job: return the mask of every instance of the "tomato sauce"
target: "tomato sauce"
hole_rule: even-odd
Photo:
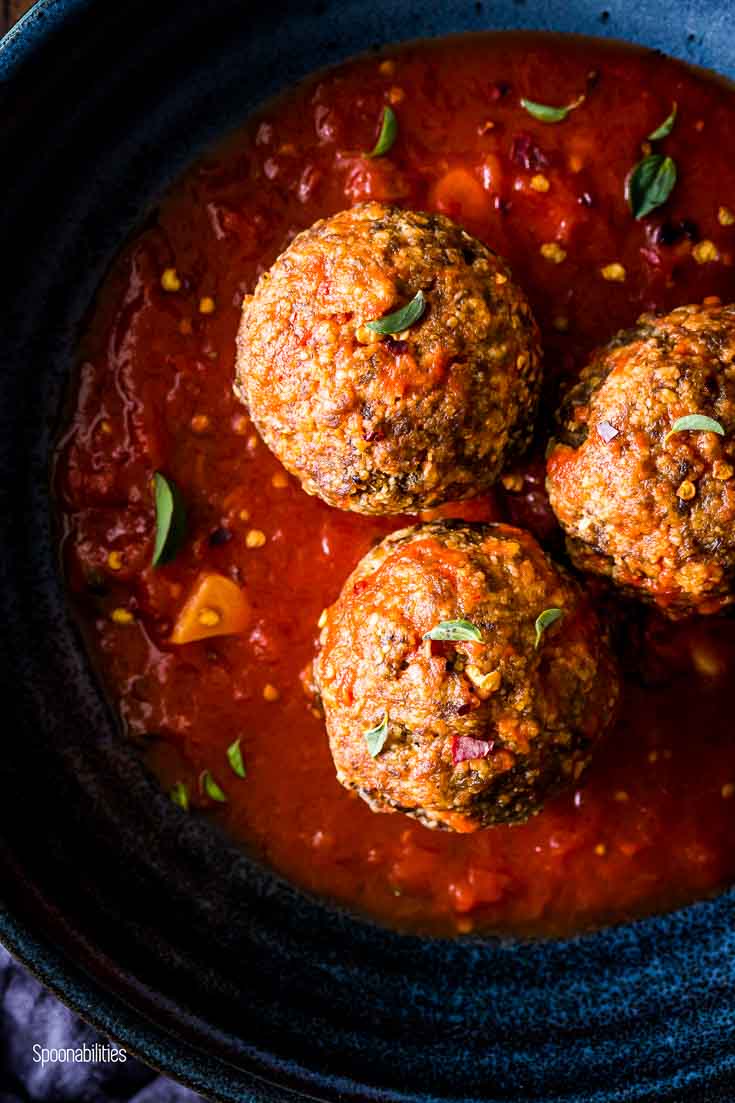
[[[543,443],[561,384],[575,376],[593,348],[646,310],[665,310],[714,294],[735,299],[735,220],[726,205],[735,194],[735,103],[730,88],[657,55],[614,45],[552,36],[482,35],[393,48],[318,75],[266,108],[186,172],[118,258],[101,290],[83,337],[71,422],[55,457],[66,578],[93,657],[128,733],[166,789],[182,782],[194,813],[210,815],[255,855],[301,886],[396,926],[448,934],[484,930],[558,935],[667,908],[711,893],[735,878],[735,742],[730,709],[735,689],[735,620],[726,616],[673,625],[631,603],[600,593],[602,615],[612,624],[626,674],[621,722],[596,754],[584,784],[553,801],[528,824],[459,836],[431,831],[400,815],[378,815],[336,783],[322,720],[306,692],[320,613],[369,546],[406,519],[344,515],[305,495],[263,445],[233,393],[234,344],[243,296],[297,232],[323,216],[370,197],[449,214],[507,258],[542,327],[546,359],[546,394],[535,452],[488,497],[439,513],[507,520],[529,527],[555,556],[564,548],[543,490]],[[170,633],[199,575],[208,569],[236,581],[247,596],[249,623],[239,634],[174,645]],[[675,160],[679,177],[670,199],[642,221],[631,217],[623,184],[649,133],[667,117],[674,101],[679,106],[673,131],[655,146]],[[188,538],[172,563],[151,568],[155,523],[151,477],[160,470],[179,486],[188,506]],[[395,111],[400,132],[388,155],[369,159],[386,103]],[[566,106],[584,93],[585,101],[558,124],[533,119],[519,99]],[[236,776],[225,752],[238,737],[247,777]],[[218,801],[200,779],[208,770],[228,801]]]

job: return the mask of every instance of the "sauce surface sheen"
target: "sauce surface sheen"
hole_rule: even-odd
[[[166,788],[181,780],[190,790],[192,807],[205,809],[253,853],[305,888],[400,927],[450,934],[478,929],[556,935],[668,908],[715,891],[735,877],[735,749],[730,708],[735,684],[735,619],[726,616],[673,625],[629,603],[600,595],[627,674],[618,727],[597,751],[584,785],[555,800],[527,824],[459,836],[431,831],[400,815],[376,815],[336,780],[322,721],[305,694],[303,673],[313,657],[319,616],[363,553],[406,518],[377,519],[342,513],[306,496],[261,443],[232,391],[235,339],[243,296],[299,230],[328,214],[369,198],[444,212],[506,257],[544,332],[547,385],[535,451],[494,494],[439,514],[508,521],[528,527],[556,557],[563,545],[543,490],[543,446],[560,388],[575,377],[592,350],[646,310],[662,311],[712,295],[735,300],[735,229],[722,209],[735,193],[735,134],[732,91],[669,60],[620,46],[549,36],[482,35],[407,46],[351,61],[292,90],[188,171],[118,258],[101,290],[83,340],[71,423],[57,453],[56,480],[67,580],[94,659],[126,729]],[[244,585],[252,618],[246,633],[176,646],[167,642],[178,613],[201,570],[213,569]],[[623,186],[647,136],[667,117],[675,100],[679,108],[673,131],[655,147],[675,159],[679,179],[669,201],[642,221],[633,220]],[[189,507],[188,540],[172,564],[150,568],[155,526],[150,477],[158,469],[177,482]],[[587,99],[560,124],[543,123],[522,109],[520,97],[552,105],[572,104],[583,91]],[[387,156],[370,158],[386,103],[398,116],[398,138]],[[229,799],[222,804],[199,792],[198,778],[208,769]],[[225,751],[239,737],[247,777],[235,776]]]

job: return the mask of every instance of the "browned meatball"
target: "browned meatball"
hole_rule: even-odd
[[[376,812],[402,811],[431,827],[468,832],[499,823],[521,822],[540,809],[546,798],[581,775],[593,745],[611,721],[618,695],[618,680],[603,630],[578,586],[548,558],[530,534],[509,526],[447,521],[418,525],[392,534],[366,555],[346,582],[338,601],[327,611],[315,671],[339,782],[359,793]],[[433,639],[426,635],[456,635],[458,620],[467,640]],[[538,619],[544,611],[550,623],[544,630]]]
[[[298,236],[258,283],[254,295],[245,300],[238,342],[236,393],[245,401],[262,438],[307,490],[334,506],[370,514],[412,512],[476,494],[494,483],[507,459],[527,446],[537,403],[540,369],[537,328],[522,292],[513,284],[504,261],[446,218],[370,203],[328,217]],[[402,333],[383,336],[366,326],[408,305],[420,291],[426,303],[422,315]]]
[[[643,316],[635,329],[622,333],[598,353],[568,396],[560,412],[561,432],[548,454],[547,485],[552,506],[568,537],[569,552],[579,568],[611,577],[616,584],[655,603],[670,616],[714,612],[734,601],[735,589],[735,306],[722,306],[716,298],[681,308],[663,317]],[[680,428],[679,421],[696,414],[711,419],[710,430]]]

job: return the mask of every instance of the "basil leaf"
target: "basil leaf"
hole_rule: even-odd
[[[184,540],[186,532],[186,508],[180,492],[174,482],[159,472],[154,472],[154,486],[156,521],[156,535],[152,563],[154,567],[167,563],[174,559]]]
[[[388,717],[386,713],[380,723],[376,726],[364,732],[364,736],[366,741],[368,751],[372,758],[376,758],[384,748],[388,735]]]
[[[674,434],[685,431],[706,431],[715,433],[722,436],[726,435],[722,425],[717,421],[709,417],[697,414],[687,415],[676,420],[664,439],[664,444]]]
[[[547,608],[537,618],[535,624],[535,630],[536,634],[535,643],[535,649],[539,648],[543,634],[547,628],[558,620],[564,615],[564,610],[557,608]]]
[[[423,638],[440,641],[482,641],[482,634],[478,628],[467,620],[460,619],[458,620],[442,621],[425,634]]]
[[[423,293],[420,289],[411,301],[399,310],[374,321],[367,322],[365,327],[381,335],[390,335],[403,332],[420,319],[426,308],[426,301]]]
[[[673,159],[659,154],[650,154],[636,164],[630,174],[627,184],[627,196],[631,210],[635,218],[639,220],[664,203],[669,197],[675,185],[677,177],[677,170]]]
[[[225,794],[214,778],[209,770],[204,770],[200,776],[199,781],[200,788],[203,793],[212,800],[219,803],[227,803],[227,798]]]
[[[170,791],[169,795],[171,800],[186,812],[189,808],[189,794],[187,786],[182,781],[177,781]]]
[[[226,754],[230,765],[233,771],[239,778],[246,778],[246,770],[241,749],[241,739],[239,738],[228,747]]]
[[[677,111],[677,104],[675,100],[672,104],[672,110],[663,123],[648,135],[648,141],[654,141],[661,140],[669,135],[673,128],[676,119]]]
[[[374,147],[366,156],[372,158],[382,156],[389,152],[393,145],[397,137],[398,131],[398,124],[396,116],[391,107],[385,105],[383,113],[380,132]]]
[[[521,98],[520,103],[523,108],[536,119],[546,123],[556,123],[565,120],[570,112],[574,110],[583,103],[586,96],[582,95],[567,106],[558,107],[542,104],[525,98]]]

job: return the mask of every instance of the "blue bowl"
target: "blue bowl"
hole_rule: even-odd
[[[471,939],[451,942],[398,935],[308,897],[250,860],[204,822],[185,819],[160,792],[116,729],[67,610],[57,567],[48,500],[48,453],[57,426],[79,326],[112,256],[171,179],[208,143],[242,119],[256,103],[315,68],[386,41],[479,28],[549,28],[627,38],[735,76],[735,37],[730,0],[605,0],[606,10],[584,0],[498,0],[494,2],[359,0],[266,3],[253,8],[239,0],[125,0],[42,0],[5,40],[0,51],[0,251],[3,272],[0,302],[0,468],[3,472],[0,551],[4,736],[0,756],[0,936],[58,995],[142,1058],[215,1098],[272,1101],[290,1097],[288,1089],[329,1100],[611,1103],[626,1100],[731,1100],[735,1095],[735,893],[660,917],[563,942],[527,944]]]

